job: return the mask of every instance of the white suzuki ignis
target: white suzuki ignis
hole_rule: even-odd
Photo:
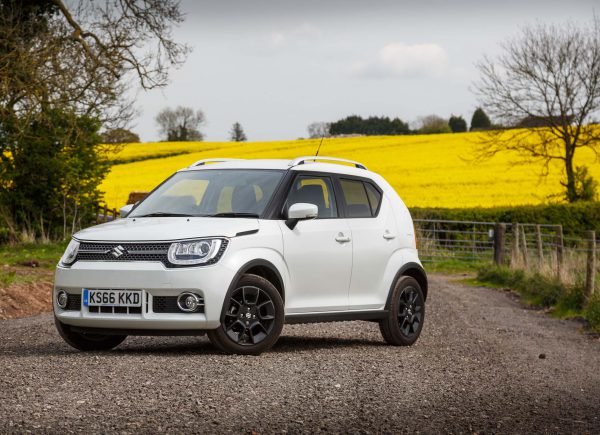
[[[303,157],[292,160],[241,160],[213,159],[200,161],[171,175],[141,202],[121,208],[121,219],[76,232],[56,269],[53,299],[56,328],[67,343],[80,350],[108,350],[120,344],[129,335],[207,335],[213,344],[226,353],[258,354],[274,345],[285,323],[299,323],[362,320],[378,322],[385,341],[392,345],[411,345],[418,339],[424,323],[427,278],[418,258],[412,219],[404,204],[388,182],[359,163],[330,157]]]

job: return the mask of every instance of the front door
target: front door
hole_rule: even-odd
[[[290,287],[286,293],[286,314],[348,310],[348,291],[350,283],[352,263],[352,242],[349,228],[344,219],[339,218],[338,207],[334,193],[332,181],[328,176],[300,175],[294,181],[285,204],[285,210],[293,203],[310,203],[318,206],[318,215],[317,219],[300,221],[292,231],[283,221],[279,221],[283,235],[284,255],[290,276]]]

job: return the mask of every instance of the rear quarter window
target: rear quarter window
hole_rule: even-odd
[[[364,184],[362,181],[355,180],[341,179],[340,182],[343,194],[345,207],[345,216],[349,218],[359,218],[372,217],[372,214],[370,204]]]
[[[371,210],[372,216],[376,216],[381,202],[382,195],[378,189],[370,183],[364,183],[369,201],[370,206]]]

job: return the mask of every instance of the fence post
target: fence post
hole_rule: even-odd
[[[513,222],[511,230],[512,232],[511,260],[511,267],[515,267],[517,264],[520,255],[519,250],[520,245],[519,238],[520,233],[519,230],[519,225],[517,222]]]
[[[112,219],[113,221],[116,220],[117,216],[117,213],[116,208],[113,208],[112,211]]]
[[[494,231],[494,238],[493,242],[494,252],[494,265],[500,266],[504,264],[505,240],[505,233],[506,225],[502,223],[496,223]]]
[[[525,233],[525,227],[523,224],[519,224],[520,230],[520,237],[522,249],[522,255],[524,266],[527,270],[528,266],[528,256],[527,241]]]
[[[108,209],[106,203],[103,208],[103,221],[106,222],[108,221]]]
[[[596,240],[595,231],[586,231],[586,237],[588,241],[587,259],[586,282],[586,298],[588,298],[594,293],[595,287],[596,260]]]
[[[100,219],[101,206],[99,205],[97,205],[96,214],[96,224],[99,224],[101,222]]]
[[[562,225],[557,225],[556,245],[557,267],[556,274],[557,272],[557,279],[560,280],[562,275],[563,258],[564,244],[563,229]]]
[[[537,223],[535,227],[536,235],[536,244],[538,263],[538,268],[541,268],[543,263],[543,248],[541,232],[541,226]]]

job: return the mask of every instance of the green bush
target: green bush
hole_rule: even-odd
[[[589,323],[591,328],[596,331],[600,332],[600,293],[596,292],[589,300],[586,307],[584,314]]]
[[[521,282],[519,290],[524,295],[529,297],[531,302],[535,305],[546,307],[551,307],[557,304],[562,295],[566,293],[566,289],[564,285],[557,281],[548,278],[536,273],[536,274],[527,277]]]

